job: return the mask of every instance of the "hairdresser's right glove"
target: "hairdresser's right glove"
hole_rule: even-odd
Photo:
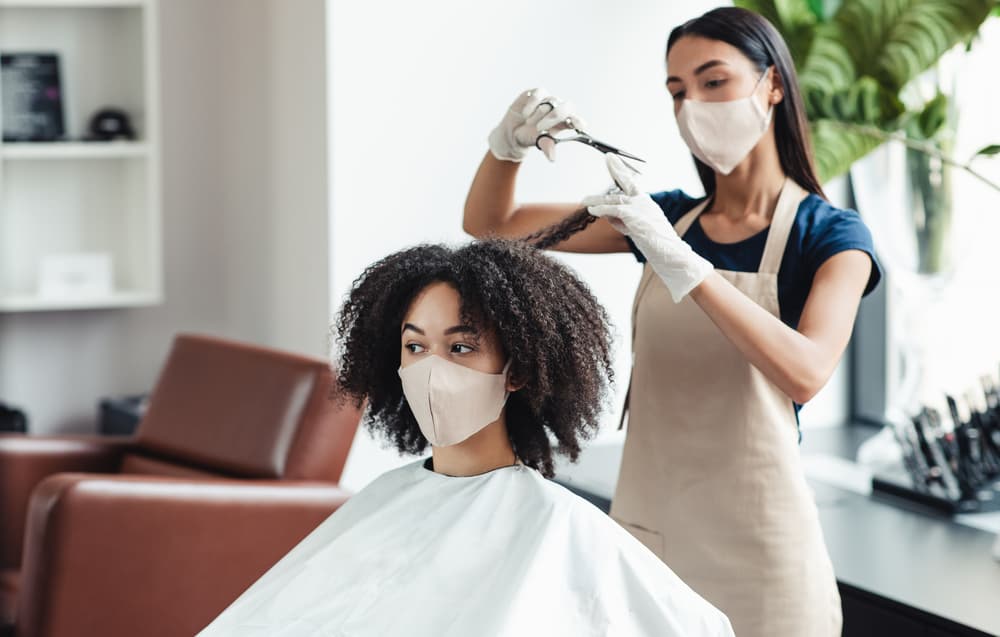
[[[689,292],[700,284],[713,270],[711,263],[697,254],[676,232],[658,205],[636,185],[633,175],[618,156],[608,153],[606,159],[609,172],[622,192],[587,197],[582,201],[592,215],[599,217],[607,217],[614,227],[630,237],[668,289],[675,303],[680,302]]]
[[[575,114],[572,105],[552,96],[545,89],[535,88],[524,92],[511,104],[501,122],[493,129],[488,138],[490,151],[497,159],[518,162],[522,161],[528,150],[534,147],[537,138],[542,132],[556,133],[570,127],[567,122],[568,118],[577,129],[586,126],[580,117]],[[547,144],[542,147],[546,156],[552,162],[555,158],[555,144]]]

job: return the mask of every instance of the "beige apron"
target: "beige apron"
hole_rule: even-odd
[[[633,307],[633,369],[630,387],[629,424],[612,516],[669,565],[691,587],[728,616],[738,637],[829,637],[841,634],[841,609],[834,573],[824,544],[815,503],[801,467],[793,402],[746,359],[689,296],[675,305],[659,277],[646,264]],[[776,277],[799,203],[808,194],[791,179],[787,179],[777,202],[758,273],[716,270],[752,300],[780,319]],[[705,202],[682,217],[674,227],[682,237],[705,207]]]

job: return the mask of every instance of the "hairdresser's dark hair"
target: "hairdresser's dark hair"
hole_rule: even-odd
[[[698,36],[727,43],[741,51],[762,74],[773,64],[784,89],[783,100],[774,107],[775,139],[782,170],[807,191],[826,198],[815,172],[808,124],[793,61],[784,39],[767,19],[753,11],[736,7],[721,7],[712,10],[673,29],[668,38],[666,54],[684,36]],[[694,157],[697,170],[707,195],[715,193],[715,174],[711,168]]]
[[[826,198],[816,174],[807,119],[791,55],[781,35],[767,19],[752,11],[735,7],[721,7],[710,11],[673,29],[668,37],[667,54],[678,40],[685,36],[697,36],[725,42],[740,50],[762,74],[772,64],[781,80],[784,91],[783,100],[775,106],[774,112],[776,145],[782,170],[806,190]],[[583,208],[563,220],[524,238],[540,249],[551,248],[586,228],[595,219]],[[716,187],[714,170],[692,155],[706,195],[713,195]]]
[[[511,363],[511,378],[521,388],[511,393],[506,404],[508,433],[515,452],[522,461],[550,478],[554,472],[553,453],[563,454],[576,461],[583,441],[594,434],[613,378],[610,323],[607,314],[584,283],[565,266],[530,245],[517,241],[490,239],[455,248],[439,245],[423,245],[392,254],[367,268],[354,283],[332,329],[339,355],[335,394],[360,406],[367,400],[365,425],[391,442],[402,453],[421,453],[428,446],[406,401],[399,377],[401,324],[415,297],[431,283],[446,282],[460,294],[462,321],[475,327],[481,336],[493,334]]]

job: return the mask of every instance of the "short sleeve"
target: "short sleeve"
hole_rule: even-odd
[[[649,195],[660,207],[671,224],[676,223],[684,213],[688,211],[696,200],[691,198],[681,190],[674,190],[654,193]],[[631,251],[635,256],[638,262],[645,263],[646,259],[630,237],[625,234],[625,238]]]
[[[814,217],[813,226],[807,234],[804,242],[802,259],[803,265],[810,281],[826,260],[839,253],[848,250],[859,250],[868,254],[871,259],[872,267],[868,282],[864,291],[865,296],[876,288],[882,277],[881,267],[874,250],[873,240],[869,229],[856,211],[836,208],[826,203],[823,210]]]

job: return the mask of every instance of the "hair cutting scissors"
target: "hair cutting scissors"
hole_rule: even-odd
[[[557,137],[549,133],[549,131],[544,131],[536,137],[535,146],[544,151],[541,144],[547,141],[553,144],[569,141],[579,142],[592,147],[602,153],[612,153],[621,157],[644,163],[643,159],[594,138],[574,125],[573,119],[569,117],[564,120],[566,127],[576,134],[572,136]],[[638,174],[641,172],[633,166],[623,160],[624,164],[631,170]],[[548,104],[551,108],[555,107],[549,102],[543,102],[540,104]]]

